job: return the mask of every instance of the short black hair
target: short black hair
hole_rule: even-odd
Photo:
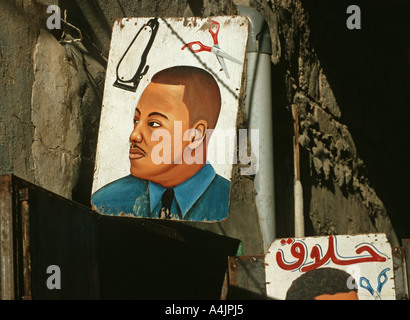
[[[293,281],[286,294],[286,300],[313,300],[318,296],[325,294],[329,294],[330,295],[338,293],[346,293],[352,291],[357,291],[357,285],[352,289],[348,287],[349,278],[352,277],[351,283],[354,284],[355,282],[354,278],[348,273],[342,270],[333,268],[325,267],[327,268],[320,268],[309,271]]]
[[[221,95],[219,87],[214,77],[207,71],[201,68],[190,66],[180,65],[182,66],[175,66],[161,70],[152,77],[151,82],[155,83],[173,85],[181,85],[185,86],[184,98],[184,102],[189,111],[190,117],[190,124],[192,125],[199,120],[206,120],[208,124],[208,129],[214,129],[216,125],[221,109]]]

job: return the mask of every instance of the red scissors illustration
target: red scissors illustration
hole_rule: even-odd
[[[191,51],[195,53],[205,51],[211,52],[215,54],[223,70],[229,79],[229,75],[224,59],[225,58],[238,64],[241,64],[241,62],[220,49],[218,39],[218,35],[220,27],[219,23],[213,20],[210,21],[210,22],[217,25],[217,28],[215,32],[210,27],[208,31],[209,31],[213,39],[214,45],[210,47],[203,44],[199,41],[190,42],[184,45],[181,50],[184,50],[188,46],[191,50]]]

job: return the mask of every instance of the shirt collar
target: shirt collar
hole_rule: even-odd
[[[202,195],[211,183],[216,175],[215,171],[210,164],[206,163],[197,173],[185,181],[173,188],[174,190],[175,198],[181,210],[182,216],[183,218],[195,203]],[[149,181],[150,212],[152,213],[157,205],[166,189],[160,185]]]

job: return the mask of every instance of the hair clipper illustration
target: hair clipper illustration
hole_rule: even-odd
[[[125,52],[119,61],[116,70],[116,80],[113,85],[116,87],[126,90],[135,92],[141,79],[148,71],[149,67],[146,63],[148,54],[155,39],[159,25],[158,19],[153,18],[143,25],[135,36]],[[136,58],[135,52],[140,48],[144,48],[139,61]],[[138,42],[136,38],[140,38]],[[136,70],[134,74],[134,70]]]

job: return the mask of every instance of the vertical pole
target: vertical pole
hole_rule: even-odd
[[[300,161],[299,136],[299,123],[298,110],[297,105],[293,104],[292,107],[292,114],[294,121],[294,142],[293,146],[294,152],[294,172],[295,176],[294,187],[294,219],[295,237],[304,237],[305,235],[304,225],[303,204],[303,190],[302,185],[300,179]]]
[[[263,243],[264,250],[267,251],[271,243],[275,240],[276,236],[275,206],[274,189],[273,133],[272,120],[273,114],[272,110],[271,83],[271,41],[268,26],[263,16],[257,11],[251,8],[247,7],[238,6],[239,12],[247,17],[250,22],[250,26],[246,56],[247,62],[247,76],[245,108],[248,119],[248,125],[249,135],[253,129],[259,130],[259,144],[251,147],[259,149],[253,154],[258,154],[258,172],[255,174],[254,185],[256,193],[255,199]]]

